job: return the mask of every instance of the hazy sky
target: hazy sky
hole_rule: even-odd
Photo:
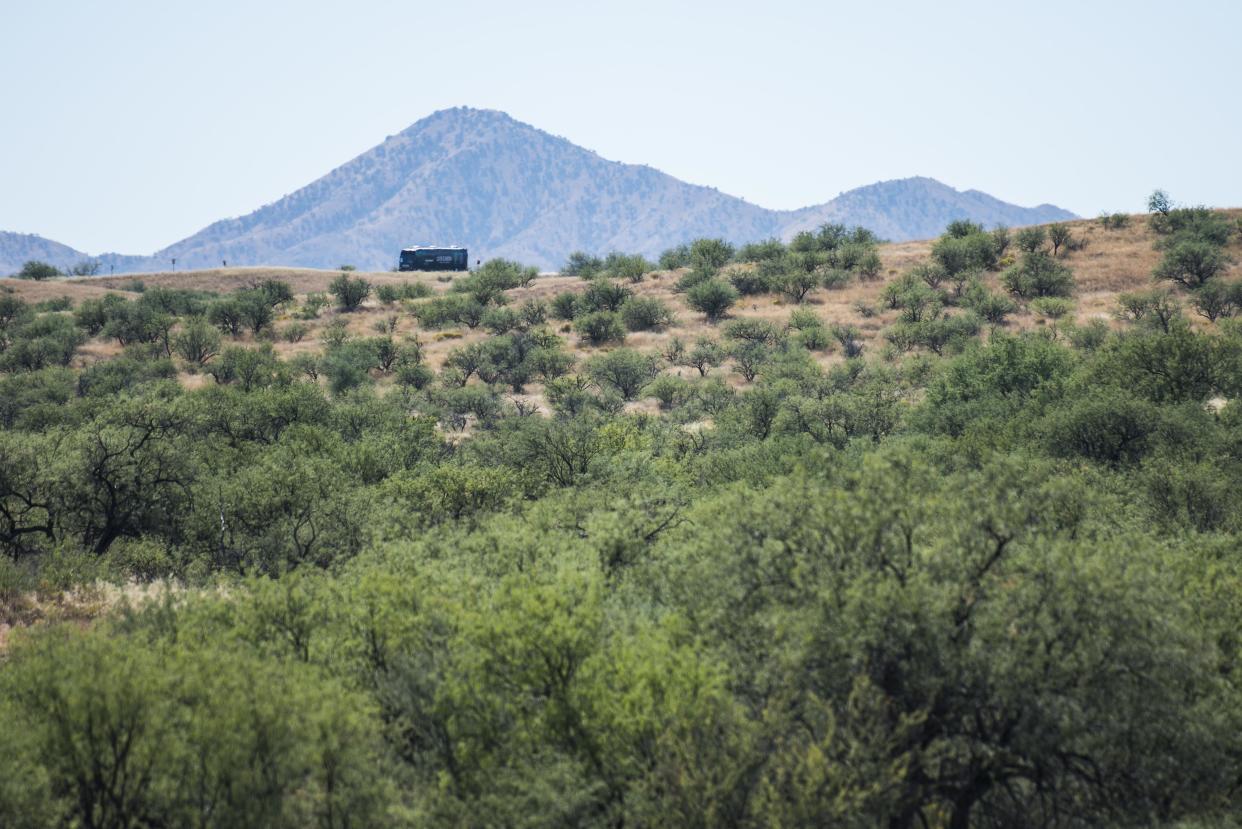
[[[1242,205],[1242,0],[1127,2],[785,2],[562,2],[463,0],[427,3],[374,0],[275,2],[89,2],[0,0],[0,229],[41,234],[91,252],[150,253],[223,217],[241,215],[291,192],[437,109],[460,105],[498,109],[613,159],[645,164],[775,209],[804,206],[878,180],[923,174],[1025,205],[1053,202],[1087,216],[1108,210],[1140,210],[1150,189],[1164,186],[1179,202]]]

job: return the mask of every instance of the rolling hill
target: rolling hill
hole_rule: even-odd
[[[822,204],[792,211],[770,210],[705,186],[689,184],[650,167],[615,162],[496,111],[459,108],[434,113],[305,187],[243,217],[222,220],[148,257],[100,256],[118,271],[163,269],[175,256],[179,267],[202,268],[221,264],[331,267],[347,262],[367,270],[390,268],[400,247],[416,244],[463,244],[475,259],[502,255],[553,270],[574,250],[640,252],[649,255],[701,235],[723,236],[737,242],[776,236],[784,238],[827,221],[862,225],[893,241],[932,237],[952,219],[967,218],[991,224],[1024,225],[1074,218],[1071,213],[1048,204],[1024,209],[976,191],[960,191],[927,177],[883,182],[852,190]],[[8,241],[0,238],[0,272],[12,272],[29,255],[10,251]],[[74,262],[83,256],[65,247]]]

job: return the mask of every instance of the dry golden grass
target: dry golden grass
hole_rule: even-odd
[[[0,604],[0,657],[6,652],[16,632],[47,624],[70,624],[85,628],[114,608],[125,606],[137,607],[183,590],[180,585],[162,581],[144,583],[133,581],[117,584],[101,581],[79,585],[67,590],[38,590],[23,594]]]

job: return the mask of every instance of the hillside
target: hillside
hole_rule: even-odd
[[[865,235],[824,231],[787,246],[693,245],[688,267],[581,279],[493,261],[469,274],[361,274],[290,268],[241,268],[0,285],[0,826],[89,826],[118,779],[117,825],[328,826],[466,827],[483,815],[500,825],[707,826],[1219,826],[1239,809],[1242,629],[1242,371],[1242,211],[1181,210],[1003,234],[959,223],[938,239],[873,246]],[[1200,269],[1190,284],[1154,283],[1152,270],[1187,281],[1173,266],[1188,251]]]
[[[106,255],[100,259],[118,271],[159,271],[175,257],[182,268],[218,267],[224,261],[240,265],[276,265],[330,268],[347,262],[365,270],[388,270],[401,247],[416,244],[463,244],[475,258],[508,257],[550,270],[559,267],[570,252],[624,250],[654,257],[662,250],[700,236],[720,236],[737,243],[772,237],[790,238],[796,231],[831,221],[868,227],[885,239],[900,240],[929,237],[956,218],[1015,226],[1072,218],[1071,213],[1049,205],[1023,209],[975,191],[960,192],[930,178],[913,178],[860,187],[822,204],[792,211],[769,210],[711,188],[687,183],[649,167],[615,162],[496,111],[459,108],[434,113],[305,187],[243,217],[223,220],[146,258]],[[0,265],[15,258],[0,239]]]
[[[1153,245],[1156,238],[1144,217],[1134,215],[1125,229],[1111,230],[1090,219],[1067,223],[1082,249],[1064,254],[1062,260],[1073,272],[1076,285],[1072,320],[1081,325],[1100,319],[1114,326],[1120,293],[1152,289],[1151,272],[1161,257]],[[300,300],[312,293],[324,293],[340,271],[273,267],[215,269],[41,282],[6,281],[5,286],[31,303],[66,298],[75,303],[115,292],[135,297],[134,288],[162,287],[224,292],[244,289],[271,278],[287,282]],[[813,292],[807,305],[825,323],[857,326],[862,344],[878,350],[884,346],[883,334],[901,316],[898,310],[885,307],[881,299],[885,287],[931,256],[932,239],[880,244],[881,275],[877,280],[857,280],[841,289]],[[425,329],[400,306],[387,306],[371,298],[357,314],[328,314],[307,323],[308,334],[297,343],[275,341],[275,352],[285,357],[319,350],[318,335],[336,320],[344,321],[354,336],[370,336],[376,323],[396,313],[399,319],[394,335],[418,338],[429,365],[439,369],[452,349],[489,339],[484,329],[455,326],[440,331]],[[700,336],[717,334],[716,328],[687,306],[685,295],[674,288],[683,271],[658,271],[628,288],[638,297],[661,300],[675,312],[675,323],[662,329],[630,334],[625,343],[657,352],[675,337],[690,342]],[[743,298],[733,312],[734,318],[764,320],[784,326],[795,306],[777,294]],[[541,276],[532,286],[508,291],[513,306],[530,300],[547,301],[561,291],[582,291],[588,284],[578,277],[554,275]],[[447,275],[405,274],[377,271],[358,274],[375,285],[425,284],[436,294],[447,291],[453,279]],[[1022,304],[1004,327],[1012,332],[1045,326],[1046,320]],[[119,353],[115,342],[91,342],[82,350],[81,365]],[[577,357],[586,358],[597,351],[562,327],[561,334]],[[830,349],[815,354],[815,360],[826,367],[843,361],[840,351]],[[1222,277],[1230,282],[1242,278],[1242,265],[1234,260]],[[203,376],[182,373],[182,382],[193,385],[201,384]],[[999,290],[998,275],[989,273],[984,280],[992,290]],[[1220,211],[1232,221],[1242,220],[1242,210]],[[532,387],[531,398],[542,404],[542,393],[537,384]],[[296,319],[288,312],[277,324],[292,323]],[[1235,260],[1242,260],[1242,249],[1234,242]],[[745,386],[740,376],[731,373],[730,382]]]

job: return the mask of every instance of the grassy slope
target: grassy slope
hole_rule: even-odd
[[[1077,280],[1076,312],[1079,323],[1095,318],[1111,320],[1119,293],[1152,287],[1151,273],[1160,257],[1143,216],[1135,216],[1124,230],[1105,230],[1094,219],[1071,222],[1075,236],[1086,241],[1082,249],[1063,256]],[[882,275],[874,281],[854,283],[841,290],[816,290],[806,304],[827,322],[856,324],[873,351],[879,349],[883,331],[897,319],[898,311],[887,310],[865,319],[855,308],[861,302],[877,308],[883,286],[929,255],[931,240],[881,245]],[[489,336],[482,329],[452,328],[438,331],[421,330],[415,320],[399,306],[384,307],[372,298],[359,312],[341,315],[329,310],[309,323],[310,333],[301,343],[276,342],[275,348],[284,357],[321,350],[317,333],[337,316],[345,318],[352,333],[373,337],[375,323],[395,313],[400,317],[396,336],[416,337],[423,343],[429,364],[438,370],[451,349]],[[223,292],[248,287],[267,277],[288,281],[301,299],[306,293],[325,290],[338,271],[284,268],[234,268],[148,274],[137,276],[145,286],[163,285]],[[676,311],[676,323],[663,331],[630,333],[624,345],[642,349],[656,349],[676,335],[690,344],[700,335],[717,333],[672,290],[679,273],[658,271],[632,287],[638,295],[660,298]],[[30,302],[68,295],[74,301],[128,288],[136,277],[118,276],[36,283],[13,280],[7,283]],[[736,317],[760,318],[783,323],[795,306],[775,295],[744,297],[732,314]],[[582,290],[586,283],[578,278],[553,275],[541,277],[532,287],[509,292],[515,304],[532,297],[547,299],[564,290]],[[373,284],[421,281],[442,292],[448,288],[447,275],[421,274],[362,273]],[[84,347],[79,359],[86,364],[110,356],[117,352],[116,344],[95,339]],[[580,358],[598,350],[581,343],[564,323],[553,323]],[[1043,322],[1024,309],[1011,317],[1010,329],[1031,329]],[[1230,251],[1236,261],[1224,277],[1230,280],[1242,278],[1242,242],[1235,240]],[[181,377],[187,386],[200,385],[204,378],[185,374]],[[842,359],[833,352],[817,357],[825,365]],[[277,322],[277,330],[293,320],[289,310]],[[993,288],[998,288],[996,273],[986,277]],[[539,387],[532,384],[529,396],[539,397]],[[1229,210],[1231,218],[1242,218],[1242,210]],[[732,374],[730,381],[742,386],[741,376]],[[672,368],[688,376],[692,370]]]

